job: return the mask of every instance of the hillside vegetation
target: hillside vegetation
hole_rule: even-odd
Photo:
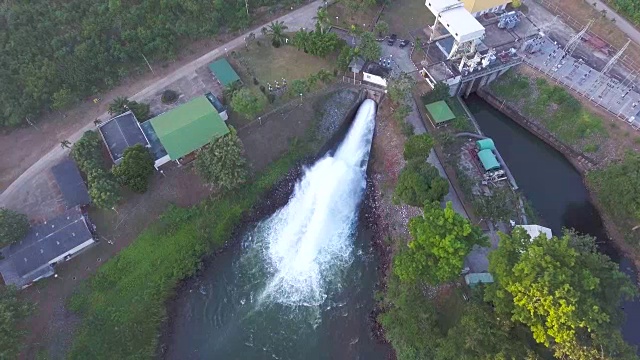
[[[27,2],[19,1],[4,2],[0,7],[0,95],[0,126],[15,126],[24,122],[26,117],[38,115],[42,111],[50,109],[56,110],[67,107],[77,99],[111,87],[135,70],[142,71],[146,66],[145,59],[173,57],[181,40],[192,40],[212,36],[224,31],[232,31],[247,27],[251,21],[245,6],[252,11],[258,7],[281,4],[275,0],[222,0],[205,1],[185,0],[146,0],[134,1],[112,0],[108,1],[86,0],[51,1],[36,0]]]

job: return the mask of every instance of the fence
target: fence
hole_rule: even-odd
[[[569,26],[575,30],[578,31],[582,30],[586,24],[581,23],[558,7],[555,1],[545,0],[533,0],[552,13],[557,15]],[[630,56],[626,54],[624,54],[618,61],[618,63],[629,69],[636,71],[640,71],[640,64]],[[616,53],[619,49],[609,43],[596,34],[590,31],[587,31],[587,35],[598,38],[604,42],[610,51]],[[632,42],[632,46],[636,46],[639,44]]]

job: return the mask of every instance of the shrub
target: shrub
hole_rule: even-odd
[[[257,114],[261,112],[265,105],[264,99],[264,95],[260,93],[256,94],[246,88],[242,88],[234,93],[232,98],[230,104],[233,110],[244,116],[245,118],[249,119],[253,119]]]
[[[161,98],[161,102],[164,104],[169,104],[173,103],[177,100],[179,96],[177,92],[173,91],[174,90],[167,89],[162,93]]]
[[[18,289],[14,286],[2,286],[0,289],[0,358],[5,359],[13,359],[18,358],[22,343],[22,338],[25,332],[18,324],[22,323],[31,312],[33,308],[31,304],[20,300],[18,297]]]
[[[101,149],[101,139],[96,131],[86,131],[80,139],[74,143],[70,154],[79,167],[85,174],[89,173],[91,169],[103,167],[103,159]]]

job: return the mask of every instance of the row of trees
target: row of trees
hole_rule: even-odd
[[[299,50],[302,50],[306,53],[317,56],[324,57],[335,51],[341,42],[337,35],[334,33],[323,31],[321,24],[317,21],[315,30],[310,31],[306,31],[302,29],[295,33],[291,43]]]
[[[37,0],[33,2],[11,2],[4,5],[0,11],[0,83],[4,86],[0,96],[0,126],[14,126],[25,122],[27,117],[34,117],[44,110],[64,108],[80,98],[114,86],[135,68],[142,69],[146,67],[145,58],[149,60],[174,57],[179,42],[212,36],[224,31],[234,31],[248,26],[251,21],[250,10],[263,6],[280,5],[278,0],[216,0],[207,2],[188,0],[145,0],[129,3],[116,0],[108,2],[93,0],[72,0],[61,2]]]

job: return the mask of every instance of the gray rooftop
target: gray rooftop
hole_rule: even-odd
[[[142,131],[134,114],[130,111],[119,115],[100,125],[99,130],[106,144],[112,159],[117,164],[121,159],[126,148],[140,143],[144,146],[148,146],[149,144]]]
[[[43,275],[50,275],[54,272],[49,264],[55,261],[59,261],[73,249],[77,252],[82,245],[93,239],[93,235],[89,229],[87,221],[79,207],[74,207],[57,217],[38,225],[32,226],[25,238],[0,250],[3,258],[0,262],[0,272],[6,284],[12,284],[22,287],[39,278]]]
[[[150,150],[155,160],[161,159],[168,154],[165,149],[161,143],[156,133],[151,124],[150,119],[139,125],[140,126],[145,135],[148,140],[150,146]]]
[[[90,201],[86,185],[74,161],[69,158],[67,158],[55,166],[51,170],[63,196],[67,209],[80,205],[81,206],[88,205]]]

